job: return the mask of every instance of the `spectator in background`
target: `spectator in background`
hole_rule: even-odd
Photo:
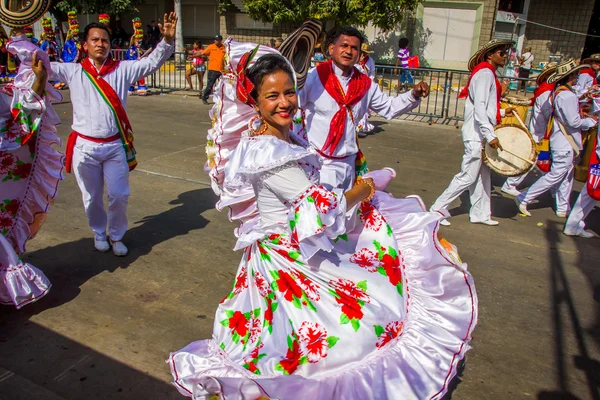
[[[157,22],[153,20],[151,23],[148,34],[149,34],[150,38],[150,45],[152,48],[156,48],[156,46],[160,40],[161,32],[160,34],[160,29],[158,26]]]
[[[186,77],[187,85],[186,90],[193,90],[193,86],[191,78],[192,75],[197,75],[198,79],[198,89],[200,93],[199,98],[203,89],[203,79],[205,71],[206,71],[205,56],[202,55],[203,50],[202,45],[200,41],[195,41],[193,45],[193,49],[187,54],[187,59],[192,61],[192,65],[186,72]]]
[[[520,66],[519,68],[518,77],[528,79],[530,75],[530,73],[534,59],[533,55],[529,46],[519,58],[519,62]],[[527,82],[528,81],[524,80],[519,82],[519,87],[522,87],[525,92],[527,87]]]
[[[409,69],[408,61],[410,56],[409,45],[409,40],[406,38],[401,38],[398,43],[399,49],[397,56],[396,66],[401,66],[400,75],[400,82],[403,86],[406,82],[406,86],[413,85],[414,81],[413,77]]]
[[[278,38],[275,40],[274,47],[277,50],[279,50],[280,47],[283,42],[283,39],[282,38]]]
[[[206,48],[201,54],[208,57],[208,70],[207,85],[202,96],[202,100],[204,104],[208,104],[208,98],[212,91],[217,80],[221,75],[225,65],[224,56],[225,58],[225,47],[222,43],[222,36],[218,33],[214,39],[214,43],[206,47]]]

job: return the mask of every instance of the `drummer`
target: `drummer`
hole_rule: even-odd
[[[555,72],[546,79],[549,84],[555,83],[556,87],[550,97],[554,115],[551,119],[550,147],[552,162],[550,171],[539,179],[528,189],[515,198],[516,205],[521,213],[526,216],[531,216],[526,206],[542,194],[553,187],[557,187],[556,206],[556,215],[563,218],[567,217],[570,207],[569,200],[573,184],[574,168],[574,159],[582,149],[581,140],[581,130],[589,129],[596,125],[597,121],[591,118],[581,118],[580,114],[578,97],[572,87],[577,82],[579,70],[590,67],[584,64],[577,66],[573,60],[568,60],[558,65]]]
[[[502,86],[496,76],[497,69],[505,65],[508,50],[515,42],[504,40],[492,40],[475,53],[469,61],[468,66],[471,73],[466,85],[460,93],[458,98],[465,98],[464,123],[462,129],[462,135],[465,151],[462,161],[461,170],[453,179],[448,187],[431,207],[431,211],[438,211],[447,210],[448,206],[466,190],[470,192],[471,208],[469,213],[470,223],[477,223],[493,226],[498,225],[497,221],[491,219],[491,180],[489,167],[482,162],[482,146],[484,141],[488,142],[490,146],[496,149],[502,149],[494,131],[494,126],[500,124],[503,116],[512,114],[512,108],[502,110],[500,106],[500,98],[506,90],[506,85]],[[450,221],[442,220],[441,224],[446,226],[450,225]]]
[[[551,62],[546,64],[541,72],[536,79],[537,87],[534,92],[534,97],[530,100],[533,107],[532,115],[529,126],[529,130],[535,142],[540,143],[546,132],[548,121],[552,111],[552,107],[550,101],[550,96],[555,87],[554,83],[551,84],[547,82],[548,77],[556,71],[557,62]],[[502,192],[516,197],[521,194],[517,188],[524,180],[531,170],[521,175],[508,178],[502,187]]]

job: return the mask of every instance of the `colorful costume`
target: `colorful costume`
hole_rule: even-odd
[[[36,77],[31,69],[31,54],[39,49],[24,35],[12,38],[8,46],[8,51],[18,56],[22,62],[20,71],[12,85],[7,85],[0,94],[0,120],[3,126],[0,138],[0,228],[2,232],[0,239],[0,303],[13,305],[19,308],[42,297],[50,288],[50,283],[41,271],[27,263],[23,263],[17,256],[25,251],[26,242],[35,236],[46,218],[47,213],[57,194],[58,184],[63,178],[63,155],[52,147],[61,142],[56,135],[56,125],[61,122],[51,106],[53,102],[62,101],[62,96],[47,84],[44,99],[30,89]],[[50,66],[45,53],[40,55],[48,70]]]
[[[125,59],[130,60],[137,60],[141,58],[142,54],[142,49],[141,47],[144,35],[142,21],[137,17],[133,19],[134,34],[132,36],[130,41],[131,45],[125,56]],[[143,78],[137,82],[137,91],[134,85],[130,86],[128,93],[130,95],[136,94],[142,96],[147,95],[147,88],[145,85],[145,79]]]
[[[69,28],[61,56],[62,60],[65,62],[79,62],[81,59],[81,45],[79,39],[79,26],[76,11],[69,11],[68,14],[69,24]]]
[[[214,91],[215,105],[210,113],[215,125],[209,132],[209,168],[213,186],[221,197],[216,208],[230,207],[229,218],[242,223],[237,232],[236,250],[244,250],[234,285],[218,307],[211,339],[197,341],[170,355],[168,362],[177,388],[182,395],[205,400],[213,395],[229,399],[389,399],[397,398],[440,399],[445,394],[466,351],[477,320],[477,298],[472,278],[465,266],[447,252],[437,236],[438,223],[443,214],[426,212],[420,198],[395,199],[388,193],[378,192],[372,201],[349,208],[342,190],[329,191],[319,184],[320,157],[303,138],[292,133],[293,144],[270,135],[254,136],[244,127],[256,112],[241,101],[236,87],[241,76],[237,68],[243,54],[255,47],[253,43],[237,43],[227,39],[228,70],[218,82]],[[276,50],[261,46],[256,57]]]
[[[27,38],[34,44],[39,45],[39,41],[38,39],[34,37],[34,34],[32,26],[27,26],[24,28],[24,32]]]
[[[40,44],[40,48],[47,53],[49,58],[51,62],[59,60],[59,52],[55,37],[54,31],[52,27],[52,23],[50,18],[42,18],[41,22],[44,31],[42,40]]]
[[[8,79],[8,63],[10,55],[7,50],[6,46],[8,42],[8,37],[4,29],[0,24],[0,50],[2,58],[2,62],[0,66],[0,82],[6,82]]]
[[[129,195],[129,170],[135,168],[135,150],[133,146],[133,133],[126,114],[127,89],[134,82],[158,69],[173,54],[173,46],[163,41],[147,58],[136,61],[116,61],[109,57],[99,72],[88,57],[80,63],[52,63],[50,77],[65,82],[69,85],[73,108],[73,119],[72,130],[67,147],[67,172],[73,171],[82,193],[83,201],[90,226],[97,240],[107,241],[107,222],[110,239],[114,242],[120,242],[127,229],[127,206]],[[108,220],[103,201],[104,185],[106,183],[109,201]]]

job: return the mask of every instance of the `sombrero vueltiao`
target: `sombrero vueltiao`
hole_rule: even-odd
[[[574,60],[571,59],[558,64],[555,71],[547,80],[548,83],[554,83],[571,74],[582,69],[590,68],[590,65],[584,64],[577,65]]]
[[[548,62],[543,68],[539,75],[536,78],[536,82],[538,85],[546,81],[549,76],[555,72],[558,65],[558,63],[554,62]]]
[[[51,2],[50,0],[0,0],[0,22],[8,26],[15,28],[22,28],[26,26],[31,25],[42,17],[47,11]]]
[[[592,54],[591,56],[587,57],[582,60],[582,64],[588,64],[593,61],[598,62],[600,62],[600,53],[595,53],[597,54]]]
[[[282,55],[288,59],[293,66],[296,73],[297,81],[297,88],[301,89],[304,85],[313,55],[313,50],[321,34],[323,27],[321,23],[315,20],[308,20],[286,38],[280,46],[279,51]]]
[[[470,59],[468,63],[468,67],[469,71],[473,71],[474,68],[480,63],[485,60],[485,56],[487,53],[500,48],[511,48],[514,44],[514,42],[510,40],[501,40],[495,39],[489,42],[476,52],[474,54]]]

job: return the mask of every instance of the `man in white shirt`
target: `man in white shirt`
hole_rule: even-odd
[[[165,13],[164,25],[158,25],[164,38],[148,57],[134,61],[114,61],[110,55],[110,33],[105,24],[93,23],[85,28],[83,36],[83,49],[90,56],[80,64],[70,63],[52,63],[51,79],[68,83],[73,107],[73,125],[67,148],[67,170],[72,169],[82,193],[83,202],[90,226],[95,235],[94,242],[96,250],[106,252],[112,247],[115,256],[125,256],[129,250],[121,241],[127,229],[127,217],[126,212],[129,194],[129,171],[135,167],[135,151],[133,147],[133,134],[125,110],[128,90],[131,84],[150,74],[161,66],[173,54],[173,41],[177,19],[176,14],[172,13],[167,17]],[[103,205],[104,183],[108,193],[108,217]]]
[[[501,117],[506,113],[512,113],[511,109],[500,110],[500,99],[504,88],[497,79],[496,74],[497,69],[506,63],[507,50],[512,46],[513,42],[509,41],[492,40],[484,46],[472,56],[469,62],[469,69],[472,73],[466,86],[459,94],[459,98],[466,98],[462,136],[465,149],[460,172],[454,177],[449,186],[435,202],[431,207],[431,211],[447,210],[448,206],[466,190],[470,192],[471,208],[469,214],[471,223],[477,223],[493,226],[498,225],[497,221],[491,219],[491,180],[489,167],[482,162],[482,147],[484,142],[488,142],[493,148],[502,149],[494,131],[494,127],[501,123]],[[446,226],[450,225],[450,221],[442,220],[441,224]]]
[[[370,48],[370,47],[367,43],[363,43],[361,47],[361,53],[358,64],[357,63],[356,67],[361,73],[365,74],[375,81],[375,63],[372,57],[369,56],[374,52]],[[368,136],[368,133],[374,129],[373,125],[369,123],[368,119],[370,114],[368,112],[358,124],[357,129],[357,133],[360,138],[364,138]]]
[[[359,149],[356,137],[356,125],[367,115],[370,109],[387,119],[391,119],[417,107],[421,98],[429,95],[429,87],[424,81],[416,85],[413,90],[394,97],[387,96],[368,76],[361,73],[355,68],[359,58],[364,38],[358,30],[352,27],[344,27],[335,32],[329,44],[330,61],[322,63],[308,73],[305,85],[300,93],[300,103],[305,112],[308,139],[311,145],[323,157],[324,161],[321,171],[321,184],[330,190],[336,188],[348,190],[353,186],[356,173],[355,162]]]
[[[519,78],[529,79],[530,73],[534,59],[532,52],[530,47],[525,49],[525,51],[519,59],[520,63],[518,75]],[[527,81],[523,80],[525,81],[520,81],[519,86],[522,86],[524,91],[527,86]]]
[[[540,178],[528,189],[515,198],[518,209],[523,215],[531,216],[526,206],[539,196],[553,187],[557,188],[557,204],[556,215],[565,219],[570,209],[570,196],[573,184],[574,168],[574,159],[582,149],[581,136],[581,131],[589,129],[596,125],[597,121],[591,118],[581,118],[578,98],[571,87],[577,80],[579,70],[590,66],[584,65],[576,65],[573,60],[569,60],[558,65],[555,73],[548,78],[548,84],[556,83],[556,88],[552,94],[551,99],[553,115],[553,123],[550,138],[550,146],[552,157],[552,164],[550,172]]]

